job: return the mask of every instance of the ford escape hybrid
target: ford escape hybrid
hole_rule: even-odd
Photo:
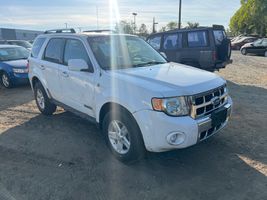
[[[127,162],[138,159],[144,155],[145,150],[159,152],[189,147],[209,138],[223,128],[227,124],[232,108],[232,101],[228,94],[225,80],[212,73],[184,65],[166,61],[164,57],[143,40],[135,36],[130,35],[107,33],[86,33],[76,34],[73,30],[69,33],[60,31],[48,32],[35,40],[29,60],[29,77],[38,108],[44,115],[51,115],[56,111],[56,107],[60,106],[66,109],[95,122],[104,134],[107,144],[112,152],[119,160]]]

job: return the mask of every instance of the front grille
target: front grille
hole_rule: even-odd
[[[224,126],[226,121],[222,123],[215,127],[211,127],[210,129],[203,131],[199,134],[199,141],[202,141],[208,138],[213,135]]]
[[[191,117],[195,119],[198,118],[209,115],[210,114],[215,110],[224,105],[227,103],[227,98],[226,85],[222,86],[204,93],[198,94],[193,96],[191,100],[192,101],[191,112]]]

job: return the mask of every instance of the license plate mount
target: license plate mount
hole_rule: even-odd
[[[212,123],[212,127],[215,127],[221,124],[226,121],[227,117],[227,108],[223,107],[224,108],[221,108],[215,111],[211,114]]]

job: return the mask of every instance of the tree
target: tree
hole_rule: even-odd
[[[235,35],[240,34],[248,34],[255,33],[260,35],[263,36],[266,34],[267,24],[267,0],[241,0],[241,6],[239,10],[234,14],[230,21],[230,25],[231,33],[232,31]]]
[[[143,37],[147,37],[149,34],[147,28],[148,27],[144,24],[141,24],[141,25],[138,32],[140,32],[137,34]]]
[[[187,22],[187,26],[185,28],[189,29],[198,28],[199,27],[199,23],[197,22]]]
[[[134,25],[132,23],[125,21],[121,21],[118,23],[116,23],[115,27],[115,31],[119,33],[132,34],[134,34]]]
[[[162,27],[160,31],[161,32],[172,30],[177,28],[178,27],[178,23],[173,21],[170,22],[165,26]]]

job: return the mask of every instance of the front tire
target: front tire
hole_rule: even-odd
[[[241,54],[243,55],[247,55],[247,51],[244,47],[242,50],[241,48]]]
[[[140,129],[135,120],[131,114],[123,110],[112,111],[108,112],[104,118],[103,123],[103,133],[107,144],[109,148],[118,160],[122,161],[127,163],[136,161],[140,159],[144,156],[145,150],[143,140]]]
[[[4,87],[10,89],[8,88],[12,88],[12,84],[11,80],[9,76],[6,72],[3,72],[1,75],[1,82]]]
[[[56,105],[50,102],[50,101],[41,83],[39,82],[35,84],[34,91],[34,95],[37,106],[40,112],[45,115],[52,115],[56,110]]]

